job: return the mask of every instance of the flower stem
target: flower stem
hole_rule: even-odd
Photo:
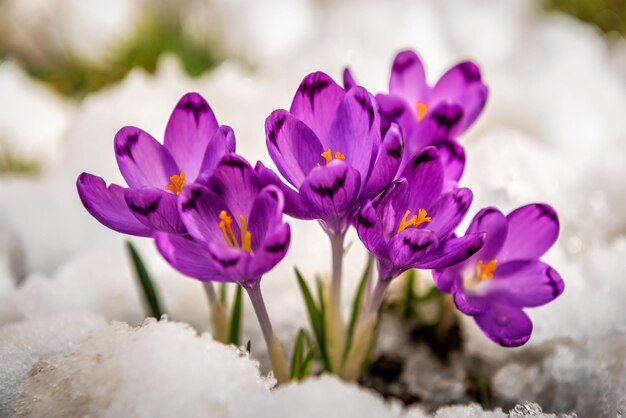
[[[277,380],[278,384],[287,383],[290,379],[289,371],[284,353],[281,344],[274,334],[263,299],[260,287],[260,282],[258,280],[250,286],[246,286],[245,288],[249,296],[259,322],[267,347],[274,375]]]
[[[212,282],[203,282],[203,286],[209,302],[210,310],[211,327],[213,338],[218,341],[228,345],[229,339],[229,325],[228,316],[220,299],[217,295]]]
[[[327,349],[331,371],[339,372],[341,365],[345,344],[345,329],[341,312],[341,289],[345,233],[335,234],[330,233],[329,236],[331,244],[332,260],[332,269],[331,284],[328,290],[328,302],[324,320]]]
[[[370,302],[369,309],[369,314],[375,315],[380,307],[382,303],[384,296],[386,290],[391,280],[379,278],[377,282]]]

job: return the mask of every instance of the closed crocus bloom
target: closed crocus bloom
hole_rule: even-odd
[[[366,247],[376,258],[380,282],[386,283],[410,268],[430,269],[450,266],[468,258],[482,247],[485,235],[477,232],[458,239],[453,234],[455,229],[461,222],[469,209],[472,199],[472,192],[466,187],[443,193],[444,178],[443,167],[437,148],[427,147],[410,162],[397,180],[374,201],[368,201],[359,211],[357,219],[357,229],[359,237]]]
[[[474,218],[467,230],[469,234],[482,232],[486,234],[485,244],[481,250],[460,264],[434,272],[435,283],[441,291],[453,294],[458,309],[468,315],[473,316],[477,324],[490,339],[503,346],[520,346],[527,342],[532,332],[532,323],[522,308],[539,306],[549,303],[564,291],[564,281],[554,269],[539,259],[553,245],[559,235],[559,221],[554,208],[544,204],[531,204],[519,208],[505,216],[498,209],[490,207],[483,209]]]
[[[77,189],[82,202],[91,215],[104,225],[119,232],[139,236],[150,236],[156,231],[184,234],[186,230],[177,211],[179,196],[189,183],[193,183],[201,173],[211,173],[221,156],[235,151],[235,138],[231,128],[226,126],[219,126],[213,112],[206,101],[198,93],[188,93],[179,100],[168,122],[162,144],[141,129],[133,127],[124,127],[115,135],[114,144],[115,155],[122,175],[128,184],[127,188],[114,184],[107,187],[103,179],[88,173],[81,174],[77,181]]]
[[[275,110],[266,121],[267,146],[271,157],[283,177],[295,190],[285,185],[281,186],[286,195],[286,214],[303,219],[318,219],[329,234],[342,235],[351,224],[356,211],[365,198],[374,196],[393,180],[399,166],[402,154],[402,137],[397,126],[390,127],[386,135],[381,137],[379,113],[374,99],[364,88],[356,87],[346,91],[324,73],[318,72],[309,75],[302,82],[293,100],[290,110]],[[272,182],[280,184],[276,177]],[[271,181],[271,175],[264,177]]]

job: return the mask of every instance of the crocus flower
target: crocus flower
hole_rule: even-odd
[[[179,196],[187,184],[191,183],[202,173],[210,173],[223,155],[235,151],[235,138],[231,128],[226,126],[219,127],[213,112],[206,101],[198,93],[189,93],[182,97],[176,106],[166,127],[163,145],[143,130],[133,127],[124,127],[115,135],[114,144],[115,155],[122,175],[128,184],[128,188],[113,184],[107,187],[103,179],[88,173],[82,173],[77,180],[77,188],[81,201],[90,214],[107,227],[123,233],[139,236],[151,236],[156,230],[182,234],[186,232],[177,210]]]
[[[485,245],[470,258],[454,266],[434,272],[435,283],[441,291],[453,294],[458,309],[474,318],[477,324],[490,339],[503,346],[519,346],[527,342],[532,332],[532,323],[522,308],[541,306],[553,300],[564,291],[564,282],[555,270],[539,259],[553,245],[559,235],[559,221],[554,208],[544,204],[532,204],[518,208],[505,217],[497,208],[489,207],[477,213],[467,230],[470,234],[486,232]]]
[[[464,149],[455,141],[476,119],[484,107],[488,96],[488,89],[482,81],[479,68],[470,61],[459,63],[447,71],[432,87],[427,83],[424,68],[417,54],[410,49],[397,54],[392,66],[388,94],[378,94],[376,98],[381,117],[381,127],[383,134],[393,122],[399,125],[405,137],[404,159],[402,169],[424,146],[435,145],[440,149],[446,170],[446,178],[458,181],[463,171],[465,159]],[[344,72],[344,84],[346,88],[356,85],[354,78],[347,68]]]
[[[346,91],[324,73],[318,72],[309,75],[303,80],[293,100],[290,111],[276,110],[266,120],[267,146],[271,157],[281,174],[297,191],[284,185],[280,186],[286,195],[286,213],[297,218],[320,220],[325,230],[334,235],[342,235],[351,223],[358,208],[365,198],[374,196],[393,180],[402,157],[402,139],[399,129],[395,125],[389,128],[387,134],[381,140],[380,121],[377,107],[373,97],[363,87],[355,87]],[[262,176],[268,181],[272,180],[271,172]],[[271,182],[281,184],[275,176]]]
[[[427,147],[410,162],[402,173],[400,178],[390,186],[374,201],[367,201],[359,211],[357,219],[357,233],[366,247],[376,258],[379,275],[379,283],[383,283],[383,291],[389,281],[410,268],[430,269],[448,267],[466,259],[480,249],[484,241],[484,234],[478,233],[469,234],[461,238],[454,237],[453,232],[463,219],[469,209],[473,195],[468,188],[458,188],[443,194],[444,170],[437,148]]]
[[[229,153],[221,159],[211,175],[203,177],[183,190],[178,201],[178,210],[183,223],[192,238],[162,231],[155,234],[156,243],[160,252],[172,266],[187,276],[203,281],[233,282],[249,287],[258,282],[261,276],[273,268],[286,254],[290,241],[290,227],[282,221],[284,201],[282,193],[276,186],[270,185],[262,188],[256,172],[243,157]]]
[[[156,232],[155,239],[159,251],[172,266],[183,274],[202,281],[232,282],[241,284],[248,293],[261,327],[275,375],[280,384],[289,380],[289,372],[281,344],[274,334],[261,293],[260,282],[262,275],[270,270],[286,255],[290,242],[290,227],[282,221],[284,201],[282,193],[274,184],[262,188],[257,174],[245,159],[234,154],[227,154],[220,160],[212,175],[202,177],[197,184],[190,185],[182,191],[178,206],[181,218],[191,238],[167,232]]]

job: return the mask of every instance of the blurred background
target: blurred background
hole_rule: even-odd
[[[520,350],[504,350],[485,340],[471,320],[461,319],[466,353],[488,363],[490,390],[498,406],[533,399],[552,412],[578,411],[583,416],[614,416],[615,405],[626,407],[626,309],[626,194],[626,1],[622,0],[334,0],[107,0],[0,0],[0,325],[23,324],[27,331],[34,321],[66,315],[99,319],[74,329],[64,321],[43,325],[42,330],[81,329],[62,341],[78,341],[112,320],[139,324],[145,315],[123,247],[124,237],[98,224],[81,206],[75,188],[76,177],[84,170],[123,185],[114,157],[112,138],[123,125],[135,125],[161,140],[168,117],[177,100],[187,91],[198,91],[209,101],[220,123],[234,127],[239,154],[272,165],[265,149],[264,119],[276,108],[288,108],[300,80],[311,71],[322,70],[339,80],[346,65],[371,92],[386,91],[391,62],[398,51],[411,47],[423,57],[431,84],[454,63],[468,58],[478,63],[491,93],[484,113],[461,141],[467,147],[468,163],[463,181],[475,192],[471,215],[488,204],[507,211],[523,204],[542,200],[556,207],[562,222],[561,238],[547,259],[564,277],[567,291],[553,304],[530,312],[536,327],[530,343]],[[326,239],[316,224],[293,221],[294,239],[287,259],[263,280],[269,310],[280,338],[288,344],[306,320],[291,268],[297,264],[308,278],[323,271],[329,260]],[[206,306],[199,284],[176,274],[158,257],[151,241],[135,239],[155,278],[168,315],[201,331],[208,329]],[[32,364],[41,357],[61,350],[44,344],[19,365],[0,355],[0,370],[8,370],[10,386],[0,386],[0,416],[14,408]],[[451,389],[464,375],[447,376],[438,388],[432,381],[415,383],[426,399],[445,393],[438,403],[467,402],[468,397]],[[355,244],[348,254],[348,286],[355,284],[366,254]],[[253,339],[260,335],[248,306],[244,334]],[[15,335],[6,331],[0,338],[7,345]]]

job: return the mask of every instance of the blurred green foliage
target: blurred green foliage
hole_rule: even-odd
[[[32,62],[20,56],[19,51],[3,51],[0,44],[0,56],[10,57],[18,61],[30,75],[50,85],[57,91],[64,95],[79,99],[90,93],[121,80],[132,68],[139,67],[151,73],[155,73],[160,55],[167,52],[178,57],[189,76],[197,76],[214,67],[220,61],[215,47],[211,42],[194,39],[185,32],[178,17],[159,11],[145,16],[133,35],[119,45],[101,63],[95,64],[70,54],[65,54],[43,64]]]
[[[585,22],[594,24],[607,33],[616,32],[626,36],[626,0],[541,0],[545,8],[549,10],[558,10],[571,15]]]

